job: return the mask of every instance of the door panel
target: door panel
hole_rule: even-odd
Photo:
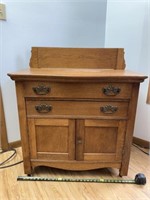
[[[45,126],[43,129],[43,125],[36,127],[36,132],[37,148],[39,152],[48,152],[67,153],[68,149],[68,127],[61,127],[49,126]]]
[[[85,127],[85,138],[84,153],[100,153],[98,152],[105,153],[115,153],[116,149],[117,135],[117,128],[98,127]]]
[[[62,119],[28,119],[30,145],[31,153],[31,158],[36,159],[41,159],[60,160],[73,160],[75,157],[75,122],[74,120]]]
[[[126,121],[112,120],[78,120],[77,125],[77,129],[76,152],[76,158],[77,160],[94,161],[103,161],[107,162],[116,161],[121,161],[124,142],[125,130],[126,125]]]

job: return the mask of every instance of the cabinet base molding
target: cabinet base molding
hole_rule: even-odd
[[[108,162],[106,163],[107,162],[102,163],[104,162],[95,162],[91,161],[93,162],[77,161],[67,161],[69,162],[65,161],[66,162],[62,161],[43,161],[37,160],[39,161],[32,160],[31,162],[31,166],[34,168],[40,166],[45,166],[61,169],[65,170],[78,171],[91,170],[101,168],[118,168],[118,170],[121,166],[121,162]]]

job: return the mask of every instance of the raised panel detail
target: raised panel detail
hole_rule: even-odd
[[[87,153],[115,153],[116,149],[117,140],[117,136],[118,128],[110,127],[109,128],[105,127],[86,127],[85,130],[85,141],[84,152]]]
[[[57,159],[61,160],[65,160],[74,159],[75,155],[74,149],[75,150],[74,144],[75,130],[75,124],[74,120],[54,119],[28,119],[29,132],[31,152],[31,158],[36,159],[45,159],[49,158],[51,160],[57,160]]]
[[[50,125],[51,126],[46,126],[40,125],[42,126],[36,126],[36,133],[37,147],[37,151],[40,152],[54,152],[67,153],[68,149],[68,139],[69,135],[68,131],[68,127],[60,127],[54,126],[54,127]]]

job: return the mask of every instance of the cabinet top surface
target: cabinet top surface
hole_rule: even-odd
[[[29,68],[24,70],[15,72],[13,73],[9,73],[8,76],[9,76],[14,80],[33,80],[40,79],[49,80],[51,79],[56,80],[60,79],[59,80],[65,79],[65,80],[69,79],[71,80],[92,79],[96,80],[97,79],[102,80],[106,79],[112,80],[110,79],[117,80],[128,80],[132,81],[141,82],[148,77],[143,75],[126,70],[103,69],[88,69],[82,68],[78,69],[70,68],[48,68],[41,69],[33,68]]]

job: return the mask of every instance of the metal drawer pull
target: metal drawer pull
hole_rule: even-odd
[[[107,85],[109,86],[103,88],[102,90],[105,95],[110,96],[115,96],[119,94],[121,90],[119,87],[115,87],[111,85]]]
[[[32,88],[35,93],[39,95],[45,95],[49,93],[50,91],[50,87],[44,86],[45,85],[40,85],[36,87],[34,87]]]
[[[118,109],[118,107],[117,106],[105,105],[107,106],[100,107],[101,112],[108,114],[112,114],[116,112]]]
[[[35,108],[37,112],[42,113],[47,113],[51,111],[52,110],[52,106],[50,105],[44,104],[40,104],[42,105],[36,105]]]

